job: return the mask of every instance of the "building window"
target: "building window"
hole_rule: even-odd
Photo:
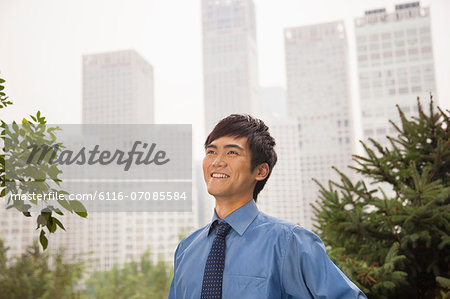
[[[402,87],[404,88],[399,88],[399,94],[404,94],[408,93],[408,88],[406,87]]]
[[[413,86],[411,89],[412,92],[421,92],[422,90],[421,86]]]

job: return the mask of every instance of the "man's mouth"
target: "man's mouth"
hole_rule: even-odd
[[[223,173],[221,173],[213,172],[211,175],[212,178],[229,178],[230,176]]]

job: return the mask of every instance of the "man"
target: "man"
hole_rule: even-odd
[[[238,115],[234,114],[220,121],[206,139],[205,146],[206,153],[203,163],[204,178],[209,193],[215,197],[215,208],[212,222],[183,239],[175,251],[174,275],[169,295],[169,299],[202,298],[248,299],[279,298],[366,298],[364,294],[338,269],[328,257],[322,242],[316,235],[299,226],[267,215],[259,211],[256,205],[257,196],[266,183],[277,160],[277,156],[274,150],[275,142],[268,132],[268,127],[260,120],[247,115]]]

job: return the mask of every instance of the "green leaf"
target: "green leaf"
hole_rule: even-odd
[[[61,229],[65,230],[64,226],[63,225],[57,218],[53,218],[54,223],[56,223]]]
[[[50,218],[51,218],[52,211],[47,207],[45,209],[44,207],[41,211],[41,215],[42,215],[48,220]]]
[[[57,224],[56,223],[54,220],[56,219],[52,217],[51,218],[51,225],[49,229],[50,232],[53,233],[55,232],[57,228]]]
[[[12,130],[13,128],[14,132],[18,132],[19,130],[19,128],[16,122],[14,120],[12,124]]]
[[[73,200],[69,201],[72,208],[75,213],[84,218],[86,218],[88,214],[87,215],[87,211],[83,204],[80,201],[76,200]]]
[[[40,242],[41,246],[42,244],[43,250],[47,250],[46,249],[48,245],[48,240],[45,236],[45,234],[44,230],[41,230],[40,237],[39,236]]]
[[[47,222],[46,226],[50,233],[51,233],[55,232],[57,228],[56,223],[53,222],[54,218],[50,215],[52,214],[47,214],[46,219],[47,217]]]
[[[46,226],[47,224],[47,220],[45,216],[43,215],[38,215],[37,219],[38,229],[41,226]]]
[[[73,209],[68,200],[64,199],[59,199],[58,202],[63,208],[71,212],[73,212]]]
[[[31,207],[32,206],[28,204],[24,204],[22,207],[22,211],[24,212],[28,212]]]
[[[59,215],[61,215],[61,216],[65,214],[61,211],[61,210],[57,208],[53,208],[53,211]]]

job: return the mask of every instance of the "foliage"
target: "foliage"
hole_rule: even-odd
[[[320,200],[313,207],[315,211],[316,230],[328,247],[329,255],[350,278],[371,298],[430,298],[449,297],[449,284],[450,238],[448,234],[450,230],[450,125],[448,113],[436,109],[431,98],[429,105],[429,114],[424,112],[418,99],[418,115],[408,120],[401,109],[397,106],[401,121],[401,126],[391,122],[398,132],[398,137],[387,137],[391,147],[382,147],[377,141],[370,139],[371,146],[362,142],[365,152],[364,156],[353,156],[358,166],[351,168],[368,181],[376,183],[383,183],[383,187],[371,187],[362,180],[353,183],[344,173],[336,169],[340,176],[340,182],[330,181],[327,187],[320,185]]]
[[[139,262],[131,261],[120,268],[116,265],[110,270],[94,272],[84,283],[83,275],[87,266],[84,262],[80,262],[80,257],[75,257],[74,261],[68,262],[63,250],[53,254],[47,251],[42,252],[36,241],[20,256],[7,261],[7,249],[0,238],[0,298],[20,299],[37,298],[41,299],[60,298],[135,298],[167,298],[174,269],[161,260],[156,263],[151,262],[149,251],[143,254]]]
[[[83,295],[87,298],[156,298],[167,298],[172,276],[172,270],[164,261],[159,261],[155,264],[151,261],[149,252],[145,252],[141,257],[140,263],[133,261],[125,264],[123,268],[119,268],[115,266],[110,271],[94,272],[86,283],[86,289]]]
[[[69,263],[64,260],[62,251],[52,255],[47,252],[42,253],[37,243],[33,243],[22,255],[9,262],[6,261],[6,255],[8,248],[5,248],[2,240],[0,238],[0,298],[20,299],[35,298],[69,298],[77,296],[76,283],[81,277],[84,265],[80,262]]]
[[[47,127],[45,118],[38,111],[35,116],[30,115],[31,120],[23,119],[20,127],[15,121],[9,126],[1,119],[1,135],[4,145],[0,157],[0,177],[1,183],[0,187],[1,197],[6,197],[8,208],[15,208],[25,216],[32,217],[30,212],[31,206],[22,200],[13,200],[10,194],[48,194],[53,191],[62,194],[68,194],[59,188],[61,180],[57,177],[61,173],[56,164],[49,163],[50,156],[42,161],[25,161],[30,156],[33,146],[44,144],[50,146],[59,145],[53,149],[55,156],[63,145],[56,142],[55,132],[61,129],[57,127]],[[41,229],[39,239],[44,251],[49,243],[45,232],[54,233],[58,228],[65,229],[60,219],[56,218],[55,213],[61,216],[65,214],[58,208],[44,200],[39,202],[42,207],[36,217],[37,229]],[[74,212],[82,217],[87,217],[87,212],[82,204],[77,201],[68,201],[64,199],[56,201],[62,208],[72,213]],[[0,78],[0,110],[12,104],[4,92],[4,80]],[[33,199],[30,203],[38,205],[38,201]]]
[[[4,88],[3,84],[5,81],[5,80],[0,78],[0,109],[7,107],[8,105],[12,105],[12,102],[9,101],[8,98],[4,92]]]

